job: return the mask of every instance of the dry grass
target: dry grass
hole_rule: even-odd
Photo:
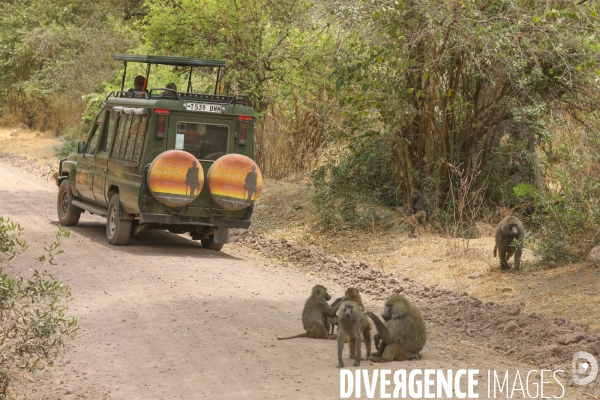
[[[548,269],[537,263],[530,250],[525,248],[522,259],[522,272],[514,274],[500,270],[498,258],[493,258],[494,239],[489,237],[466,240],[441,237],[426,232],[415,238],[408,238],[408,232],[399,228],[398,222],[403,218],[397,213],[392,213],[389,219],[397,222],[388,231],[379,226],[335,232],[320,232],[317,213],[310,200],[310,186],[306,184],[295,184],[266,180],[253,217],[253,228],[269,236],[286,238],[309,245],[314,245],[330,254],[365,261],[386,272],[393,272],[427,284],[436,285],[462,293],[466,292],[483,300],[501,303],[524,303],[524,310],[552,317],[562,317],[600,329],[600,321],[596,318],[600,313],[600,269],[584,264],[575,264],[555,269]]]
[[[24,127],[0,127],[0,152],[5,152],[25,157],[40,164],[49,163],[57,163],[57,156],[54,147],[62,143],[52,132],[43,132],[34,130],[30,130]]]
[[[289,100],[269,106],[265,113],[264,117],[255,127],[255,154],[257,162],[265,176],[274,179],[304,179],[319,163],[323,152],[323,148],[332,131],[338,131],[343,128],[336,125],[341,121],[339,107],[335,98],[329,98],[326,91],[318,88],[315,93],[307,93],[300,98],[295,96]]]
[[[78,127],[81,123],[81,117],[85,110],[86,104],[84,100],[79,96],[75,96],[71,93],[67,94],[58,94],[49,99],[28,96],[20,92],[15,92],[8,96],[2,111],[3,116],[2,125],[8,126],[25,124],[28,128],[46,131],[50,131],[57,135],[66,128],[72,126]],[[40,104],[45,105],[40,108]]]

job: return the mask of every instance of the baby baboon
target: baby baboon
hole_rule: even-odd
[[[427,213],[423,210],[421,210],[417,212],[412,216],[414,221],[422,225],[425,221]]]
[[[373,356],[371,359],[376,362],[402,361],[421,358],[420,352],[426,343],[426,331],[423,319],[419,310],[414,306],[403,295],[397,295],[388,299],[384,304],[384,310],[382,314],[385,324],[372,312],[366,312],[365,315],[369,316],[373,321],[378,332],[375,338],[375,342],[378,352],[377,356]]]
[[[357,303],[362,311],[364,311],[364,306],[361,298],[360,293],[357,288],[348,288],[345,293],[345,298],[347,298],[347,301],[353,301]],[[327,317],[328,323],[328,331],[331,335],[334,333],[335,326],[339,325],[338,324],[339,318],[337,315],[334,317]],[[340,297],[333,302],[330,306],[334,307],[344,300],[344,298]]]
[[[345,341],[348,341],[350,350],[350,358],[355,358],[354,366],[360,366],[361,354],[361,343],[364,338],[367,353],[365,358],[369,360],[371,351],[371,336],[370,338],[371,325],[368,319],[363,312],[361,308],[356,302],[350,301],[342,302],[338,311],[339,324],[338,327],[338,359],[339,363],[338,368],[344,368],[342,354]]]
[[[424,208],[425,197],[419,190],[415,189],[414,188],[411,192],[410,197],[410,201],[411,207],[413,214],[415,214],[420,211],[425,209]]]
[[[53,177],[58,187],[58,171],[54,171],[53,173]]]
[[[328,302],[331,298],[324,286],[317,285],[312,288],[311,296],[306,300],[302,315],[302,320],[304,328],[306,332],[298,335],[277,339],[282,340],[303,337],[329,339],[330,337],[326,329],[327,323],[327,317],[334,317],[340,305],[330,306]],[[346,299],[345,296],[342,301]]]
[[[416,237],[416,233],[419,233],[420,231],[419,227],[424,224],[426,217],[426,212],[423,210],[419,210],[414,214],[410,216],[406,219],[411,229],[411,231],[409,235],[409,237]]]
[[[508,216],[502,220],[496,228],[495,237],[494,258],[499,253],[500,263],[501,269],[511,269],[508,263],[508,259],[514,254],[514,269],[519,271],[522,251],[522,242],[525,232],[523,224],[515,216]],[[514,243],[515,239],[517,243]]]
[[[334,335],[336,326],[338,326],[339,320],[338,316],[337,315],[334,317],[327,317],[327,324],[328,322],[327,330],[330,335]]]

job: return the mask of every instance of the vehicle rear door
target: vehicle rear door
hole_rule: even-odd
[[[235,135],[237,123],[237,118],[218,116],[207,113],[202,113],[182,115],[172,113],[170,117],[169,126],[169,130],[173,129],[175,132],[175,137],[169,136],[168,141],[168,147],[171,149],[185,150],[195,156],[200,162],[204,171],[205,176],[214,161],[224,155],[234,152],[235,142],[233,136]],[[211,205],[210,197],[207,195],[202,195],[194,201],[193,205],[207,207]],[[201,191],[208,193],[208,189],[206,186]]]

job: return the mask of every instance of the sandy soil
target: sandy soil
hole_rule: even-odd
[[[32,399],[164,399],[283,399],[339,398],[340,378],[334,341],[302,339],[279,342],[275,336],[301,332],[300,315],[304,301],[315,283],[325,284],[334,297],[341,295],[351,278],[348,273],[364,268],[353,261],[339,260],[345,269],[323,261],[327,256],[303,245],[302,250],[312,254],[312,268],[296,261],[299,256],[292,245],[284,252],[276,250],[287,246],[282,242],[269,241],[253,234],[225,247],[222,253],[206,250],[185,237],[163,232],[151,231],[133,239],[128,247],[113,247],[106,244],[104,219],[84,213],[80,225],[74,227],[56,266],[45,267],[70,286],[74,297],[69,308],[79,318],[82,328],[77,338],[70,342],[67,353],[51,372],[39,374],[30,382],[23,378],[13,386],[13,397]],[[510,354],[511,343],[527,336],[527,329],[518,329],[513,336],[501,336],[502,326],[476,332],[481,302],[476,299],[397,278],[386,273],[384,284],[394,290],[403,290],[422,310],[427,321],[428,337],[422,360],[388,364],[391,370],[479,368],[481,382],[485,381],[488,369],[526,373],[536,367],[535,361],[522,361],[522,354]],[[0,158],[0,215],[10,217],[23,225],[30,248],[25,255],[4,264],[11,273],[28,274],[29,269],[40,267],[32,257],[41,253],[44,242],[53,236],[57,228],[55,205],[57,187],[34,170],[23,172],[23,162],[13,158]],[[383,293],[376,293],[369,283],[363,298],[367,309],[380,313]],[[358,281],[368,282],[375,273],[366,266]],[[508,309],[485,304],[491,315],[506,313]],[[568,386],[565,398],[586,398],[576,392],[574,387]],[[552,361],[555,366],[567,365],[571,359],[562,356]],[[545,395],[560,394],[559,385],[551,385]],[[583,343],[592,343],[599,338],[585,332]],[[474,324],[466,333],[464,319],[467,315]],[[487,385],[479,385],[480,398],[486,398]],[[364,361],[362,367],[371,370],[381,367]],[[346,348],[344,359],[350,366]],[[572,333],[574,325],[565,324]],[[389,285],[390,280],[403,284]],[[562,374],[565,386],[568,375]]]
[[[56,164],[57,154],[54,148],[62,143],[55,135],[49,132],[44,132],[26,129],[27,128],[14,127],[10,128],[4,127],[0,127],[0,152],[6,152],[27,158],[38,164]]]

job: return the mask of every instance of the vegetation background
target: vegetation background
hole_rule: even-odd
[[[7,123],[23,123],[32,128],[51,130],[64,139],[64,152],[86,133],[104,97],[118,86],[122,65],[111,60],[114,53],[162,54],[227,60],[223,90],[248,95],[257,112],[256,157],[265,176],[278,179],[310,179],[314,184],[314,201],[324,229],[349,229],[382,222],[381,208],[406,207],[409,191],[416,186],[426,195],[429,224],[452,237],[468,237],[476,220],[499,221],[508,211],[520,215],[531,231],[528,242],[540,259],[566,262],[584,258],[600,239],[600,187],[598,178],[600,152],[598,2],[565,0],[211,0],[109,0],[97,3],[81,0],[0,0],[0,117]],[[183,70],[158,70],[155,82],[182,81]],[[197,76],[193,85],[203,91],[203,76]]]

